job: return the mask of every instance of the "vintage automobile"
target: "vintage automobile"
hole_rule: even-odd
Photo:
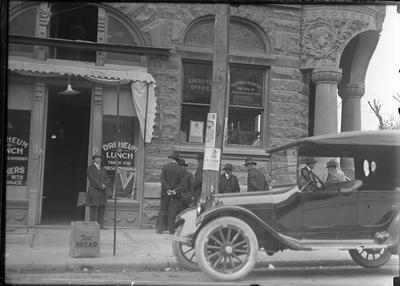
[[[285,145],[268,149],[266,156],[270,156],[271,175],[275,182],[271,190],[250,193],[212,194],[212,207],[206,209],[202,206],[187,209],[178,215],[176,221],[176,235],[173,242],[173,250],[181,267],[195,271],[199,266],[207,275],[216,280],[234,280],[244,278],[254,268],[258,251],[262,250],[270,255],[286,249],[308,251],[322,249],[346,250],[357,264],[367,268],[382,267],[398,250],[400,214],[400,131],[353,131],[334,134],[303,138]],[[314,190],[310,191],[307,184],[301,187],[297,183],[298,172],[304,157],[313,157],[317,162],[313,172],[320,179],[321,185]],[[326,170],[326,162],[336,158],[350,179],[346,181],[325,185],[323,175]]]

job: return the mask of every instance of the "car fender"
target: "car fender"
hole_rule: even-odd
[[[198,219],[198,224],[196,232],[193,239],[196,239],[197,235],[204,226],[209,222],[214,219],[224,216],[229,216],[236,217],[244,221],[253,229],[256,234],[258,239],[260,239],[257,234],[261,231],[265,231],[278,241],[289,248],[295,250],[309,250],[310,248],[302,246],[298,243],[296,243],[296,240],[286,236],[282,235],[261,219],[250,211],[242,207],[238,206],[220,206],[206,210],[202,215],[199,221]]]
[[[385,243],[391,245],[388,250],[393,254],[398,254],[400,249],[400,207],[394,207],[394,210],[396,214],[391,221],[387,229],[387,233],[389,234],[389,238],[387,242],[386,240]]]

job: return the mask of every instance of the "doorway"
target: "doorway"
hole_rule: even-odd
[[[91,90],[80,88],[80,94],[72,95],[60,95],[59,92],[66,88],[60,87],[49,87],[46,134],[46,143],[44,173],[41,224],[70,224],[71,220],[84,220],[84,207],[77,207],[78,193],[86,191],[86,170],[87,166],[90,122]]]

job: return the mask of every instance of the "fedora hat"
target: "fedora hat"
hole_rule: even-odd
[[[233,169],[233,168],[232,164],[228,163],[226,163],[223,169],[224,170],[228,170],[232,171]]]
[[[188,164],[186,163],[184,159],[178,159],[178,164],[181,166],[188,166]]]
[[[245,162],[244,166],[246,166],[252,164],[257,165],[257,163],[251,158],[247,158],[246,160],[245,158]]]
[[[317,161],[312,157],[307,157],[303,159],[303,163],[306,164],[311,164],[309,163],[315,164]]]
[[[97,152],[93,154],[92,159],[96,158],[97,157],[101,159],[103,159],[103,157],[101,153]]]
[[[332,159],[327,162],[327,167],[325,168],[334,167],[338,167],[339,164],[338,163],[335,159]]]
[[[198,153],[197,156],[197,160],[203,160],[204,158],[204,153]]]
[[[179,160],[179,153],[175,151],[169,156],[168,157],[168,158],[175,159],[175,160]]]

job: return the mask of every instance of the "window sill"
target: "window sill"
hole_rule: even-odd
[[[249,146],[225,146],[222,153],[222,159],[243,159],[246,157],[252,157],[260,161],[269,161],[270,155],[266,152],[264,148]],[[180,152],[184,158],[196,158],[197,153],[204,152],[204,144],[195,144],[185,145],[175,145],[174,150]]]

